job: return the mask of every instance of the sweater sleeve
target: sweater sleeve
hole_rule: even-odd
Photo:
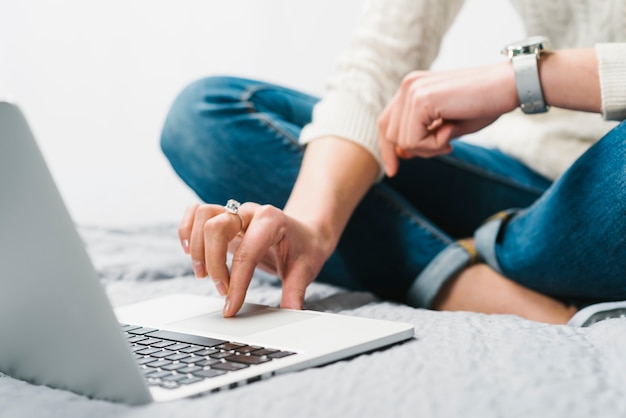
[[[600,81],[603,117],[607,120],[626,120],[626,43],[598,43],[595,47],[599,65],[599,75]]]
[[[416,69],[428,69],[436,57],[443,37],[463,4],[463,0],[393,0],[367,0],[358,26],[349,48],[338,58],[336,74],[328,80],[324,97],[314,108],[312,122],[303,128],[299,141],[303,144],[324,136],[337,136],[354,142],[362,146],[374,156],[379,164],[381,178],[383,170],[377,127],[378,117],[406,74]]]

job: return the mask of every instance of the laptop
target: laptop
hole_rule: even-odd
[[[322,365],[371,351],[414,337],[412,324],[311,311],[288,310],[246,303],[237,317],[225,319],[221,314],[223,299],[193,295],[175,294],[113,309],[100,282],[79,234],[66,208],[23,114],[15,104],[0,101],[0,372],[29,382],[72,391],[90,397],[135,405],[190,397],[264,380],[276,374]]]

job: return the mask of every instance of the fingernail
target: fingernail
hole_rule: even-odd
[[[229,314],[229,310],[230,310],[231,303],[229,299],[226,299],[225,304],[223,310],[223,316],[225,316]]]
[[[213,283],[215,284],[217,290],[220,295],[221,296],[225,296],[227,292],[224,284],[221,280],[215,279],[213,279]]]
[[[201,261],[194,261],[192,264],[194,273],[197,278],[206,278],[207,275],[205,267],[203,262]]]
[[[184,252],[188,254],[189,252],[189,241],[190,240],[187,239],[183,240],[182,244]]]

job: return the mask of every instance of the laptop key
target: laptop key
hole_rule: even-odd
[[[152,357],[161,358],[167,357],[171,355],[176,354],[176,352],[168,350],[163,350],[152,354]]]
[[[142,336],[144,338],[135,342],[140,345],[146,345],[144,346],[152,345],[156,343],[160,342],[163,340],[152,338],[146,338]]]
[[[189,334],[185,334],[176,332],[163,330],[155,330],[154,332],[150,333],[149,337],[158,338],[186,343],[196,345],[208,347],[212,347],[221,344],[226,343],[227,341],[211,338],[193,335]]]
[[[251,352],[263,349],[265,347],[255,346],[245,346],[243,347],[237,348],[235,351],[242,354],[251,353]]]
[[[206,378],[211,378],[219,376],[226,374],[226,372],[225,371],[210,369],[204,369],[206,370],[201,370],[193,373],[194,377],[195,376]]]
[[[241,370],[241,369],[249,367],[250,366],[246,364],[236,363],[227,361],[225,362],[221,362],[216,364],[210,367],[213,369],[228,371],[234,371]]]
[[[265,363],[271,361],[272,359],[265,356],[259,356],[243,355],[239,354],[237,355],[233,355],[226,358],[229,361],[250,365],[253,365]]]
[[[142,371],[145,375],[149,385],[159,385],[165,388],[172,389],[201,381],[206,378],[216,377],[227,373],[295,354],[291,352],[257,346],[174,332],[139,327],[133,328],[134,334],[128,334],[133,349],[138,357],[138,363],[143,365]]]
[[[181,363],[189,364],[193,364],[200,361],[204,360],[204,357],[195,356],[192,356],[179,360]]]
[[[144,327],[140,327],[142,328],[132,329],[125,332],[132,334],[141,335],[147,334],[158,330],[155,329],[153,328]]]
[[[150,357],[144,357],[139,359],[138,358],[137,363],[140,365],[146,364],[152,362],[153,362],[157,359]]]
[[[131,330],[142,328],[142,327],[134,325],[124,324],[120,324],[122,331],[127,332]]]
[[[145,346],[136,345],[132,345],[134,346],[131,346],[131,350],[136,353],[137,352],[143,350],[147,349],[146,348]]]
[[[147,367],[145,368],[141,368],[141,370],[144,376],[151,374],[155,371],[155,369]]]
[[[176,344],[176,342],[167,340],[162,340],[162,341],[157,343],[151,344],[152,347],[157,348],[163,348]]]
[[[271,353],[266,356],[272,359],[277,359],[282,358],[296,354],[297,353],[286,351],[277,351],[279,352]]]
[[[146,363],[146,367],[147,366],[151,368],[161,368],[165,366],[170,365],[172,362],[168,360],[160,360],[152,359],[156,361]]]
[[[178,383],[182,385],[192,384],[204,380],[203,378],[197,377],[193,377],[182,380],[181,379]]]
[[[185,348],[188,348],[189,346],[188,344],[179,343],[166,347],[169,349],[167,350],[177,351],[181,350]]]
[[[214,359],[205,359],[194,363],[196,364],[196,365],[204,367],[211,366],[215,364],[220,363],[220,360]]]
[[[178,353],[166,357],[166,359],[174,361],[178,361],[182,359],[186,358],[190,356],[189,354],[182,353]]]
[[[162,367],[163,370],[176,371],[183,368],[188,367],[188,365],[187,364],[179,363],[173,363]]]
[[[227,351],[232,350],[236,350],[239,348],[244,347],[247,345],[240,343],[231,342],[227,343],[221,344],[215,347],[215,348],[225,350]]]
[[[205,350],[205,348],[204,347],[194,346],[189,346],[189,347],[182,349],[178,350],[181,352],[186,353],[196,353],[196,352]]]
[[[254,351],[250,353],[251,355],[258,356],[266,356],[277,352],[280,350],[272,349],[265,348],[263,349]]]
[[[220,359],[228,357],[234,354],[233,352],[219,352],[215,353],[208,356],[214,359]]]
[[[172,372],[170,371],[158,371],[156,370],[151,373],[146,374],[147,377],[155,379],[162,379],[168,377],[172,375]]]
[[[178,369],[177,372],[187,374],[192,373],[197,371],[202,370],[202,367],[196,366],[186,366],[188,367]]]
[[[197,356],[206,356],[219,352],[219,350],[211,348],[210,349],[206,349],[193,353]]]
[[[149,338],[142,336],[144,335],[139,335],[127,334],[128,338],[128,342],[132,343],[136,343],[143,340],[147,340]]]
[[[135,353],[143,355],[150,355],[157,352],[162,351],[159,349],[155,348],[151,348],[141,347],[144,349],[140,350],[135,350],[134,349]]]

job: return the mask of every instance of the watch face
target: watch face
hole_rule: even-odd
[[[548,48],[549,44],[548,38],[543,36],[533,36],[523,40],[509,44],[502,51],[502,53],[510,58],[514,56],[520,55],[531,54],[537,54],[544,50]]]

